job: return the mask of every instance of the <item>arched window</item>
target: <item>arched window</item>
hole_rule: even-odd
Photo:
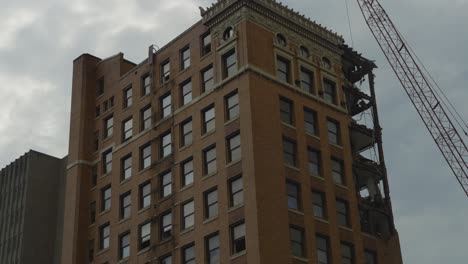
[[[330,69],[331,67],[331,63],[330,59],[326,58],[328,57],[323,57],[322,59],[323,65],[325,68]]]
[[[308,48],[304,46],[301,46],[300,49],[300,53],[302,57],[307,58],[311,55],[310,54]]]
[[[278,44],[280,44],[282,46],[286,46],[287,44],[287,42],[285,36],[281,34],[277,34],[277,40]]]
[[[234,31],[232,27],[230,26],[227,28],[226,29],[223,34],[223,39],[226,40],[231,39],[229,38],[233,37],[234,33]]]

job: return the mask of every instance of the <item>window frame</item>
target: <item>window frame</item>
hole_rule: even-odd
[[[108,249],[110,246],[110,223],[108,222],[106,223],[105,223],[100,226],[99,227],[99,249],[101,250]]]
[[[112,193],[111,185],[110,184],[101,188],[101,198],[101,212],[107,211],[111,209],[111,205]],[[107,195],[108,193],[108,197]]]
[[[220,239],[219,232],[215,232],[205,237],[205,256],[207,261],[205,262],[208,264],[219,264],[220,262],[220,250],[221,252]],[[212,259],[212,253],[216,251],[217,259]],[[215,244],[213,245],[210,243],[214,240],[211,239],[215,239]]]
[[[184,106],[190,103],[193,99],[193,86],[191,78],[189,78],[181,83],[179,88],[180,90],[180,98],[181,106]],[[188,86],[189,90],[189,92],[185,92],[185,90]],[[187,97],[187,101],[186,99],[186,95],[190,97]]]
[[[340,185],[345,186],[346,182],[345,179],[344,166],[344,162],[341,160],[334,157],[332,157],[331,160],[331,173],[332,179],[334,183]],[[336,169],[339,168],[339,170]]]
[[[340,243],[341,249],[340,248],[341,254],[341,262],[344,264],[355,264],[355,260],[354,245],[351,243],[344,241],[343,241]],[[345,247],[347,251],[348,249],[349,251],[349,255],[346,254]]]
[[[172,134],[170,130],[168,131],[167,131],[160,136],[160,158],[163,159],[173,154],[172,143]],[[168,139],[169,141],[166,140]]]
[[[301,195],[301,188],[299,183],[291,181],[287,180],[289,181],[286,181],[286,187],[287,201],[288,209],[293,210],[300,211],[302,210]],[[292,189],[290,188],[294,188],[295,193],[291,193]],[[291,206],[290,202],[294,202],[294,206]]]
[[[104,129],[103,138],[106,139],[112,136],[113,134],[114,123],[114,119],[113,115],[108,115],[104,120]]]
[[[336,207],[337,223],[339,226],[350,227],[351,225],[350,219],[349,202],[345,200],[341,199],[336,199]]]
[[[207,31],[209,32],[205,32],[201,37],[201,52],[202,56],[204,56],[210,53],[211,53],[212,47],[212,41],[211,32]],[[208,36],[209,37],[209,42],[205,42]]]
[[[320,264],[328,264],[331,262],[330,255],[330,242],[328,237],[320,234],[316,234],[316,238],[315,236],[316,242],[316,249],[317,263]],[[320,252],[324,253],[326,258],[326,262],[324,262],[320,261]],[[320,248],[321,245],[319,245],[319,239],[324,241],[321,242],[324,242],[325,248]]]
[[[276,75],[277,79],[283,82],[288,83],[290,84],[292,79],[291,62],[292,61],[284,56],[277,54],[276,57]],[[286,67],[283,70],[282,67]]]
[[[303,91],[309,94],[315,95],[316,94],[315,89],[315,76],[314,71],[304,66],[300,66],[299,72],[300,78],[300,86],[302,90]],[[305,75],[306,75],[310,78],[309,82],[305,81],[303,77]]]
[[[181,182],[183,187],[188,186],[193,184],[194,180],[194,170],[193,157],[191,157],[181,162],[181,167],[182,177]],[[188,164],[191,163],[191,169],[190,171],[186,171],[186,165]],[[192,178],[190,182],[187,181],[187,176],[190,175],[188,178]]]
[[[229,179],[228,184],[229,182],[229,199],[230,197],[229,203],[229,207],[232,208],[236,207],[241,206],[244,204],[244,184],[242,175],[240,175]],[[234,190],[234,185],[236,181],[240,181],[240,187],[235,189]],[[240,200],[241,201],[237,202],[236,201],[236,200]],[[235,198],[238,197],[238,199]]]
[[[171,92],[168,92],[160,97],[159,102],[160,100],[160,105],[161,119],[165,119],[171,116],[172,114],[172,97]],[[164,103],[167,102],[168,102],[168,104]],[[165,100],[168,99],[168,101]]]
[[[304,107],[304,116],[305,130],[306,134],[315,136],[319,136],[318,118],[318,114],[317,111],[307,107]],[[308,129],[308,128],[312,128],[313,129]],[[310,119],[311,117],[311,121]]]
[[[201,70],[202,91],[203,92],[209,91],[213,90],[215,84],[214,81],[214,69],[212,64],[210,64],[210,65]],[[211,78],[206,78],[207,77],[206,75],[210,70],[211,72]],[[209,75],[207,76],[209,77]]]
[[[218,189],[215,187],[208,190],[203,193],[204,203],[204,219],[211,219],[216,217],[219,215],[218,196]],[[215,199],[214,201],[210,201],[210,195],[213,194],[214,193]],[[214,213],[212,210],[210,209],[214,209]]]
[[[321,152],[318,150],[308,146],[307,149],[307,156],[308,170],[308,174],[311,176],[323,178],[322,157]],[[315,155],[316,163],[314,163],[313,156],[310,155]],[[315,166],[317,168],[315,169],[311,169]],[[316,173],[311,171],[316,170]]]
[[[204,176],[212,175],[213,174],[217,173],[217,156],[216,145],[214,144],[206,148],[202,151],[203,153],[203,170]],[[211,151],[215,152],[214,153],[214,158],[208,160],[208,156]],[[211,166],[210,167],[211,164],[215,164]]]
[[[167,59],[161,63],[160,66],[160,72],[161,84],[163,84],[167,83],[170,79],[170,61],[171,60]],[[166,71],[166,67],[167,65],[167,69]]]
[[[120,203],[119,214],[119,219],[125,219],[130,218],[131,214],[132,201],[131,192],[132,191],[129,191],[125,193],[121,195],[120,195],[119,199]],[[130,200],[126,200],[127,197]],[[128,213],[127,215],[127,211],[128,209]]]
[[[323,219],[327,219],[327,206],[326,197],[324,193],[319,191],[314,191],[313,189],[312,194],[312,212],[314,217],[317,218]],[[315,199],[316,197],[320,197],[320,201],[319,201]],[[321,211],[316,211],[319,210]]]
[[[173,193],[172,186],[173,182],[172,175],[172,171],[170,170],[166,170],[168,171],[162,172],[159,176],[159,184],[160,182],[159,190],[161,200],[163,198],[165,198],[171,196]],[[167,192],[165,191],[168,190]]]
[[[284,137],[283,138],[283,158],[284,162],[287,166],[291,166],[296,168],[298,167],[297,154],[297,142],[291,139]],[[289,147],[285,144],[290,144],[290,145],[292,152],[289,151]]]
[[[147,143],[141,147],[140,148],[140,170],[143,170],[151,167],[152,165],[152,149],[151,142],[149,142]],[[145,167],[146,162],[149,162],[149,165],[148,163]]]
[[[181,254],[182,252],[182,264],[195,264],[196,255],[195,250],[195,245],[193,242],[189,244],[182,247]],[[194,256],[190,256],[190,258],[187,258],[187,251],[190,250],[194,253],[190,253]]]
[[[280,119],[282,123],[289,125],[294,126],[295,122],[294,113],[294,105],[293,101],[285,97],[280,97]],[[289,109],[285,109],[286,106]]]
[[[237,62],[237,53],[235,48],[231,48],[231,49],[227,51],[221,55],[222,63],[221,62],[222,68],[222,79],[226,79],[233,76],[237,73],[238,69]],[[232,61],[234,62],[229,62],[230,59],[234,60]]]
[[[246,237],[245,226],[245,222],[246,221],[242,220],[230,226],[231,255],[236,255],[241,253],[245,251],[246,249]],[[244,235],[237,238],[236,237],[236,228],[240,227],[244,230],[241,230],[243,234]],[[237,248],[238,246],[243,246],[243,249]],[[242,244],[238,245],[238,243]]]
[[[330,104],[337,105],[337,86],[336,82],[331,80],[327,78],[323,78],[323,97],[324,101]],[[327,90],[330,89],[332,90]]]
[[[240,131],[236,131],[230,135],[226,138],[227,161],[228,164],[240,161],[242,158],[241,138]],[[236,138],[238,138],[238,146],[236,143]],[[235,153],[239,152],[238,153],[238,154]]]
[[[328,143],[334,145],[341,146],[342,142],[341,137],[341,127],[339,121],[335,120],[336,119],[327,118],[327,129]],[[334,126],[336,131],[331,131],[332,128],[334,128],[330,126],[332,125]],[[331,140],[334,138],[336,138],[336,140]]]
[[[193,228],[195,225],[195,203],[193,199],[190,200],[185,202],[181,205],[181,217],[182,215],[181,222],[181,229],[183,230],[187,230]],[[189,220],[193,222],[190,224]],[[190,208],[186,208],[187,205]]]
[[[151,198],[152,198],[152,194],[151,181],[149,180],[139,185],[139,209],[149,208],[150,207],[152,203]],[[145,207],[145,201],[149,196],[149,205],[148,203]],[[146,188],[149,188],[148,193],[146,193]]]
[[[111,172],[112,172],[112,168],[113,152],[112,148],[109,148],[102,153],[102,158],[103,174],[105,175]]]
[[[172,237],[173,233],[173,224],[172,226],[173,218],[172,211],[170,210],[167,211],[161,214],[160,219],[160,240],[166,240]],[[165,221],[166,219],[170,222],[169,223],[165,223]],[[165,218],[166,217],[167,217],[169,218]]]
[[[150,94],[151,92],[151,77],[149,73],[145,73],[141,78],[142,96],[142,97]],[[148,78],[148,83],[146,83],[146,79]]]
[[[133,173],[132,166],[132,154],[130,153],[121,158],[121,176],[120,180],[123,181],[130,179],[132,176],[132,171]]]
[[[133,137],[133,119],[131,115],[129,118],[123,120],[122,123],[121,130],[122,138],[122,142],[125,142],[129,140]],[[128,128],[127,127],[128,124],[130,124]]]
[[[183,70],[187,69],[190,67],[191,63],[191,52],[190,45],[188,45],[186,46],[180,50],[180,69]],[[186,52],[188,52],[188,57],[186,57]]]
[[[124,89],[123,94],[123,108],[125,109],[132,106],[133,102],[133,90],[131,85]]]
[[[151,244],[151,221],[147,221],[138,225],[138,248],[140,251],[144,249],[149,247]],[[144,235],[143,232],[143,228],[148,225],[149,233]]]
[[[141,130],[142,131],[143,131],[150,128],[152,125],[152,112],[151,105],[148,105],[140,110]],[[149,111],[149,114],[146,118],[147,111]]]
[[[203,109],[202,112],[202,129],[203,134],[207,134],[215,131],[216,129],[216,111],[215,106],[216,105],[212,104]],[[207,117],[208,113],[212,111],[213,112],[213,116],[211,118],[209,116]],[[209,118],[211,119],[207,119],[209,120],[206,119]]]
[[[291,254],[296,257],[302,258],[307,256],[306,255],[305,236],[304,228],[297,226],[293,225],[289,225],[289,238],[290,242]],[[296,241],[293,234],[293,231],[298,233],[300,240]],[[295,249],[299,249],[299,254],[295,254]],[[293,246],[298,244],[299,248]]]
[[[229,121],[233,120],[239,117],[240,115],[239,96],[239,94],[237,90],[234,91],[225,96],[224,100],[225,104],[225,116],[226,122]],[[231,105],[231,99],[233,98],[238,98],[233,101],[234,105]]]
[[[122,260],[127,258],[130,257],[130,249],[131,251],[130,244],[130,231],[127,231],[119,235],[119,260]],[[127,255],[125,255],[126,248],[128,251]],[[126,240],[127,240],[126,244],[123,243],[125,243],[125,238],[127,238]]]
[[[181,137],[180,144],[181,142],[180,146],[183,147],[191,145],[193,141],[193,124],[192,117],[190,117],[183,121],[180,126],[180,133],[181,131],[180,139]],[[189,131],[187,128],[189,125]]]

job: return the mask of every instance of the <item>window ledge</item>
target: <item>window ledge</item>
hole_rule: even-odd
[[[325,178],[319,175],[311,175],[312,178],[322,181],[325,181]]]
[[[181,192],[186,190],[189,189],[194,186],[194,183],[193,182],[189,184],[182,187],[179,191]]]
[[[242,204],[237,205],[229,208],[227,212],[228,212],[228,213],[236,210],[243,207],[244,206],[243,202]]]
[[[281,122],[281,124],[289,128],[296,130],[296,127],[294,125],[283,122]]]
[[[91,192],[96,190],[97,189],[97,185],[93,185],[95,186],[91,187],[89,191]]]
[[[136,213],[139,214],[140,214],[150,209],[151,207],[151,205],[148,206],[143,208],[142,208]]]
[[[171,192],[172,193],[164,197],[159,197],[159,201],[158,202],[159,204],[163,202],[172,198],[174,194],[175,193]]]
[[[202,180],[205,180],[214,176],[217,174],[217,171],[216,171],[212,173],[204,176],[203,175]]]
[[[296,209],[288,208],[288,211],[293,213],[296,214],[303,216],[304,216],[304,212],[300,211]]]
[[[203,224],[207,224],[217,219],[218,219],[218,215],[214,216],[210,218],[205,219],[203,222]]]
[[[120,185],[123,185],[130,181],[131,181],[132,177],[131,175],[129,178],[125,179],[120,182]]]
[[[180,232],[180,235],[183,235],[191,232],[195,230],[195,227],[193,226],[190,227],[185,229]]]
[[[98,180],[105,178],[110,175],[111,175],[111,172],[113,171],[110,171],[98,177]]]
[[[103,254],[109,251],[110,251],[110,247],[109,247],[105,249],[102,249],[96,253],[96,256],[102,255]]]
[[[300,171],[300,169],[299,168],[285,163],[284,166],[287,168],[298,171],[299,173]]]
[[[100,216],[104,215],[112,210],[111,209],[111,208],[107,209],[103,211],[102,211],[97,215]]]
[[[330,145],[339,149],[343,149],[343,146],[341,145],[336,144],[332,143],[329,142]]]
[[[207,53],[202,55],[200,58],[200,61],[204,60],[205,58],[210,57],[208,56],[212,54],[211,50],[210,52]]]
[[[214,129],[212,130],[208,132],[207,132],[201,136],[201,139],[203,139],[215,133],[216,131],[216,129]]]
[[[235,254],[230,257],[230,260],[234,260],[234,259],[238,258],[247,254],[247,250],[245,250],[241,252]]]
[[[143,95],[140,97],[140,101],[146,100],[144,99],[151,97],[149,96],[151,93],[150,91],[150,93]]]
[[[138,255],[140,255],[149,251],[151,247],[152,246],[149,246],[145,248],[138,251],[137,254]]]
[[[239,163],[241,163],[242,159],[237,159],[239,160],[232,161],[226,164],[226,168],[233,166]]]
[[[192,146],[193,142],[192,143],[179,147],[179,151],[183,151],[183,150],[187,149]]]
[[[130,258],[131,257],[126,257],[126,258],[119,260],[118,264],[119,262],[119,264],[124,263],[128,263],[128,262]]]
[[[240,120],[240,115],[237,116],[229,120],[225,121],[224,126],[225,124],[225,126],[230,124],[238,120],[239,118]]]
[[[295,256],[293,254],[292,257],[294,259],[302,262],[309,263],[309,260],[307,258]]]
[[[88,225],[88,228],[94,228],[96,226],[96,222],[93,223]]]
[[[327,219],[316,217],[314,215],[314,219],[320,222],[327,224],[329,224],[329,221]]]
[[[119,220],[118,224],[121,224],[128,221],[129,219],[130,221],[130,216]]]
[[[348,187],[344,185],[337,183],[335,183],[336,186],[343,189],[348,190]]]
[[[137,173],[142,174],[147,171],[151,169],[152,165],[151,165],[146,168],[141,169],[141,170]]]
[[[171,236],[169,237],[159,241],[159,243],[157,245],[159,246],[167,243],[173,240],[173,236]]]
[[[318,135],[314,134],[306,133],[306,135],[318,140],[320,140],[320,137]]]
[[[353,232],[352,227],[344,226],[339,226],[341,225],[337,226],[340,227],[338,228],[346,231]]]

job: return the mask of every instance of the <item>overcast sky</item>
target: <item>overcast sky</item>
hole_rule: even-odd
[[[131,61],[138,63],[147,56],[147,47],[151,44],[163,45],[200,19],[198,6],[209,6],[215,0],[69,0],[0,0],[0,169],[30,149],[36,150],[60,157],[67,155],[68,143],[72,61],[82,53],[90,53],[102,58],[121,52]],[[468,260],[468,200],[440,154],[374,40],[363,19],[355,0],[348,0],[349,4],[354,47],[368,58],[375,60],[379,68],[376,72],[377,93],[384,140],[385,151],[397,228],[400,234],[404,263],[438,264],[443,263],[466,264]],[[468,119],[468,0],[380,0],[400,30],[466,120]],[[284,3],[340,34],[351,44],[346,13],[345,0],[283,0]]]

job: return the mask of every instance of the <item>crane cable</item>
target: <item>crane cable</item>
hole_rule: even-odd
[[[349,9],[348,0],[344,0],[345,2],[346,9],[347,15],[348,24],[352,47],[354,47],[354,43],[352,31],[350,15]]]
[[[397,30],[397,31],[405,45],[415,57],[429,78],[429,82],[430,80],[437,90],[436,90],[432,90],[441,98],[441,102],[448,110],[448,111],[455,121],[463,131],[466,136],[468,136],[468,125],[466,122],[446,95],[442,88],[440,87],[431,74],[427,69],[420,59],[409,44],[407,40],[406,40],[398,29]],[[440,93],[437,91],[438,90],[441,92]],[[441,93],[442,95],[441,97],[440,95]]]

